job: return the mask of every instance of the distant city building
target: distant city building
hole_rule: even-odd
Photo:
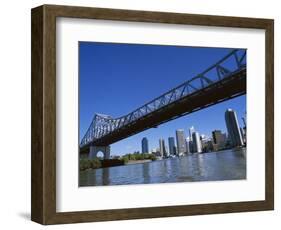
[[[181,155],[186,153],[186,143],[184,131],[183,129],[179,129],[177,130],[176,131],[177,150],[179,151],[177,151],[178,155]]]
[[[189,140],[192,141],[193,140],[192,135],[195,131],[194,127],[193,126],[189,128]]]
[[[242,132],[241,132],[243,139],[244,144],[246,144],[247,140],[247,131],[246,116],[246,111],[245,113],[245,117],[242,117],[242,119],[244,126],[242,130],[244,131]]]
[[[195,152],[194,147],[193,137],[192,136],[195,131],[194,127],[193,126],[189,128],[189,151],[190,153],[194,153]]]
[[[162,139],[159,139],[159,146],[161,157],[167,157],[167,151],[166,153],[165,143],[164,139],[160,138]]]
[[[202,152],[208,152],[212,150],[209,145],[209,142],[213,140],[208,137],[204,135],[200,135],[201,146]]]
[[[245,117],[242,117],[242,118],[244,125],[244,129],[246,129],[246,125],[247,127],[246,122],[246,121]]]
[[[237,119],[237,115],[235,111],[231,109],[227,109],[225,113],[225,119],[228,132],[228,134],[232,147],[242,146],[243,144],[243,139],[240,131],[240,127]]]
[[[165,145],[165,152],[164,156],[167,157],[169,156],[168,147],[169,146]]]
[[[221,130],[214,130],[213,132],[212,130],[212,135],[214,144],[217,145],[217,150],[224,148],[226,143],[226,135],[221,132]]]
[[[176,150],[175,141],[174,137],[170,137],[168,138],[169,150],[169,154],[172,155],[176,155]]]
[[[243,142],[244,143],[246,143],[246,130],[244,126],[244,128],[240,127],[240,132],[242,136]]]
[[[213,151],[213,142],[211,138],[205,138],[201,140],[202,150],[202,152],[209,152]]]
[[[156,157],[158,158],[159,157],[160,159],[161,155],[161,154],[158,148],[154,148],[153,150],[152,148],[152,154]]]
[[[245,145],[247,141],[247,136],[246,127],[244,127],[243,129],[244,133],[243,131],[244,137],[244,139],[243,140]]]
[[[221,135],[223,136],[224,144],[226,144],[227,140],[227,135],[228,134],[224,133]]]
[[[157,148],[153,148],[151,152],[153,153],[157,152]]]
[[[189,137],[187,137],[186,140],[186,152],[187,154],[191,153],[190,148],[191,143],[192,144]]]
[[[142,153],[149,153],[148,140],[145,136],[142,140]]]
[[[193,132],[192,136],[193,142],[193,144],[194,152],[201,153],[202,151],[202,147],[200,137],[198,132]]]
[[[193,142],[189,140],[189,144],[188,142],[189,148],[189,153],[194,153],[194,151]]]

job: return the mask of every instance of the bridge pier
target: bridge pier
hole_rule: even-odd
[[[104,157],[104,159],[110,159],[110,146],[92,146],[91,144],[89,154],[89,159],[93,159],[93,158],[97,157],[97,154],[100,150],[103,153]]]

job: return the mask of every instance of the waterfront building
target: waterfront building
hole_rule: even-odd
[[[246,127],[243,127],[243,131],[244,137],[243,142],[244,140],[244,144],[246,144],[247,140],[247,138]]]
[[[192,135],[195,131],[195,130],[193,126],[189,128],[189,140],[192,141],[193,139],[192,140]]]
[[[227,134],[225,133],[223,133],[222,136],[224,144],[224,147],[226,145],[227,141]]]
[[[212,139],[207,136],[203,135],[200,135],[201,147],[202,152],[208,152],[212,151],[212,145],[210,145],[210,140],[212,143]]]
[[[244,131],[246,131],[244,126],[244,128],[240,127],[240,132],[242,136],[243,142],[244,143],[246,143],[246,132]]]
[[[169,157],[169,154],[168,147],[169,146],[165,145],[165,152],[164,156],[167,157]]]
[[[145,136],[142,140],[142,153],[149,153],[148,140]]]
[[[194,150],[193,146],[193,142],[189,140],[189,144],[188,142],[189,148],[189,153],[194,153],[194,152],[193,148]]]
[[[190,148],[190,144],[191,142],[189,137],[187,137],[186,140],[186,152],[187,154],[191,153]]]
[[[201,153],[202,151],[202,147],[200,137],[198,132],[193,132],[192,136],[193,142],[193,148],[194,152]]]
[[[178,155],[182,155],[186,153],[186,145],[185,134],[183,129],[178,129],[177,131],[176,129],[176,134],[177,150],[178,150],[177,153]]]
[[[165,140],[161,138],[160,140],[159,138],[159,148],[161,156],[162,157],[167,157],[167,154],[165,146]]]
[[[204,153],[213,151],[213,142],[211,138],[206,138],[202,140],[201,139],[202,151],[203,153],[204,151]]]
[[[176,155],[176,150],[175,141],[174,137],[170,137],[168,138],[169,150],[169,154],[172,155]]]
[[[238,122],[237,115],[235,111],[231,109],[227,109],[225,113],[225,118],[228,134],[231,144],[232,147],[242,146],[244,143],[243,144],[243,139],[240,131],[240,127]]]
[[[195,151],[194,150],[194,146],[193,137],[192,136],[195,131],[195,129],[193,126],[189,128],[189,151],[190,153],[194,153]]]
[[[212,134],[214,145],[217,145],[217,150],[222,149],[225,147],[226,141],[226,136],[227,135],[223,134],[221,130],[215,130],[211,132],[213,133]]]
[[[158,148],[153,148],[151,151],[154,156],[158,159],[163,158],[161,156],[160,149]]]

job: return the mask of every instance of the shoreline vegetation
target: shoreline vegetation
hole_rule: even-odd
[[[136,164],[144,163],[153,161],[149,159],[144,159],[146,160],[131,160],[127,162],[127,165]]]
[[[125,165],[135,164],[148,162],[156,160],[156,158],[153,154],[145,153],[134,153],[132,154],[127,154],[123,156],[117,158],[109,159],[106,160],[101,158],[95,158],[91,159],[85,158],[81,158],[79,162],[79,170],[82,171],[92,169],[96,169],[110,167],[116,166]]]

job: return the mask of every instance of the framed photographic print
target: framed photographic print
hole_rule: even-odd
[[[32,10],[32,216],[32,220],[44,224],[51,224],[132,219],[249,211],[270,210],[274,209],[274,129],[273,66],[274,62],[273,20],[265,19],[153,12],[50,5],[43,5]]]

